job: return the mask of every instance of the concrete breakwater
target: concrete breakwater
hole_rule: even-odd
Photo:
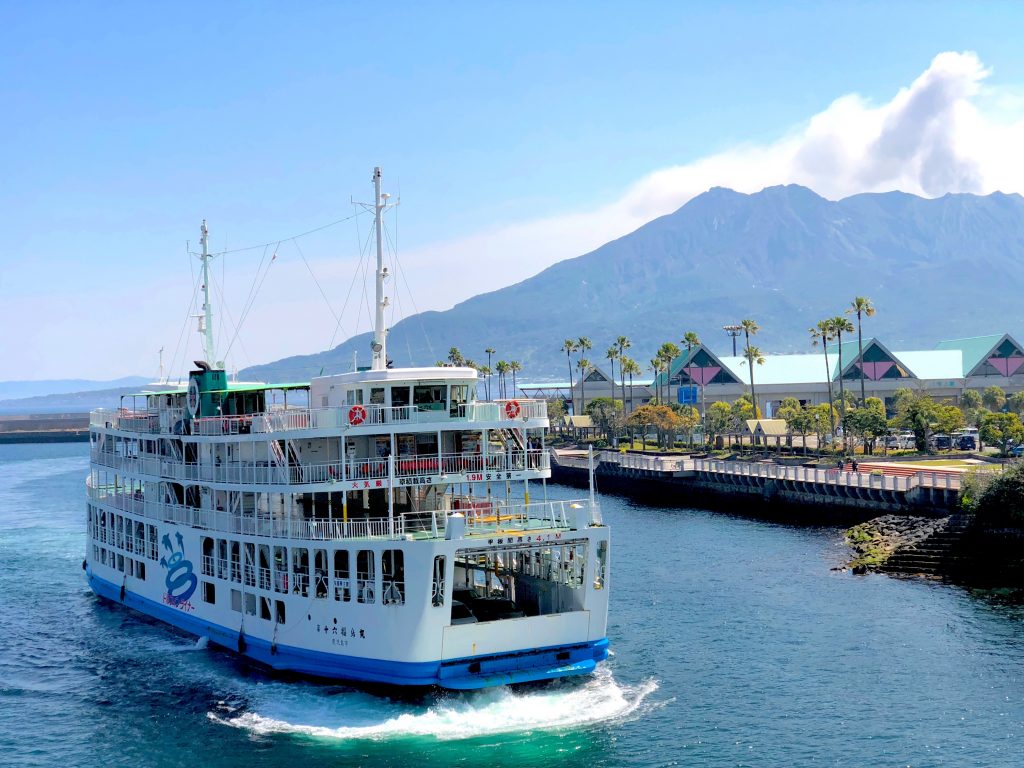
[[[89,415],[76,413],[57,413],[49,414],[0,415],[0,443],[38,443],[87,441],[89,433]]]
[[[885,514],[943,517],[956,510],[960,479],[954,472],[929,471],[903,476],[758,462],[731,461],[664,455],[658,456],[602,451],[594,455],[596,483],[602,492],[618,493],[657,503],[718,508],[766,518],[818,524],[861,522]],[[585,452],[552,450],[552,480],[582,487],[588,483],[588,460]]]

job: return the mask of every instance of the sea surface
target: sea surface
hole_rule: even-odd
[[[84,515],[83,480],[87,470],[87,444],[0,445],[0,766],[417,766],[1024,766],[1024,609],[943,584],[830,571],[846,555],[839,530],[795,528],[696,510],[643,506],[610,495],[602,498],[605,518],[613,527],[611,659],[591,678],[514,690],[404,695],[278,677],[147,618],[94,598],[83,581]],[[551,496],[576,497],[580,492],[551,485]]]

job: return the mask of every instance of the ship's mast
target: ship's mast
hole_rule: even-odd
[[[383,370],[387,367],[385,313],[388,300],[384,295],[384,282],[387,276],[387,272],[383,262],[383,213],[386,207],[387,195],[381,195],[381,167],[375,167],[373,177],[375,192],[374,210],[375,216],[376,251],[376,310],[373,342],[371,346],[372,350],[372,370]]]
[[[214,343],[212,307],[210,300],[209,262],[211,257],[208,248],[208,227],[204,218],[201,228],[203,296],[204,302],[201,329],[204,335],[204,349],[206,361],[216,367],[222,367],[222,363],[217,362]]]

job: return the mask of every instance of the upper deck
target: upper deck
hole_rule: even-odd
[[[146,408],[99,409],[90,414],[91,427],[135,433],[206,436],[267,435],[281,433],[329,434],[338,433],[370,434],[375,432],[441,430],[467,425],[504,429],[543,429],[548,427],[546,401],[531,399],[502,399],[482,402],[475,397],[478,379],[475,369],[434,367],[363,371],[315,378],[307,384],[250,384],[203,390],[190,407],[188,390],[141,393],[133,397],[133,402],[145,397]],[[295,390],[302,390],[303,406],[288,405],[288,392],[295,401]],[[284,404],[273,404],[269,393],[284,392]]]

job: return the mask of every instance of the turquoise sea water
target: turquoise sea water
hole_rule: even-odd
[[[595,677],[541,687],[462,694],[427,693],[404,696],[276,677],[144,617],[96,600],[83,584],[83,479],[87,469],[87,446],[80,444],[0,446],[0,766],[549,766],[1022,766],[1024,760],[1024,609],[978,598],[952,586],[877,576],[857,577],[828,570],[845,556],[839,530],[791,528],[694,510],[654,508],[604,496],[604,517],[613,527],[613,602],[609,633],[614,655]],[[552,495],[575,496],[580,492],[552,486]]]

